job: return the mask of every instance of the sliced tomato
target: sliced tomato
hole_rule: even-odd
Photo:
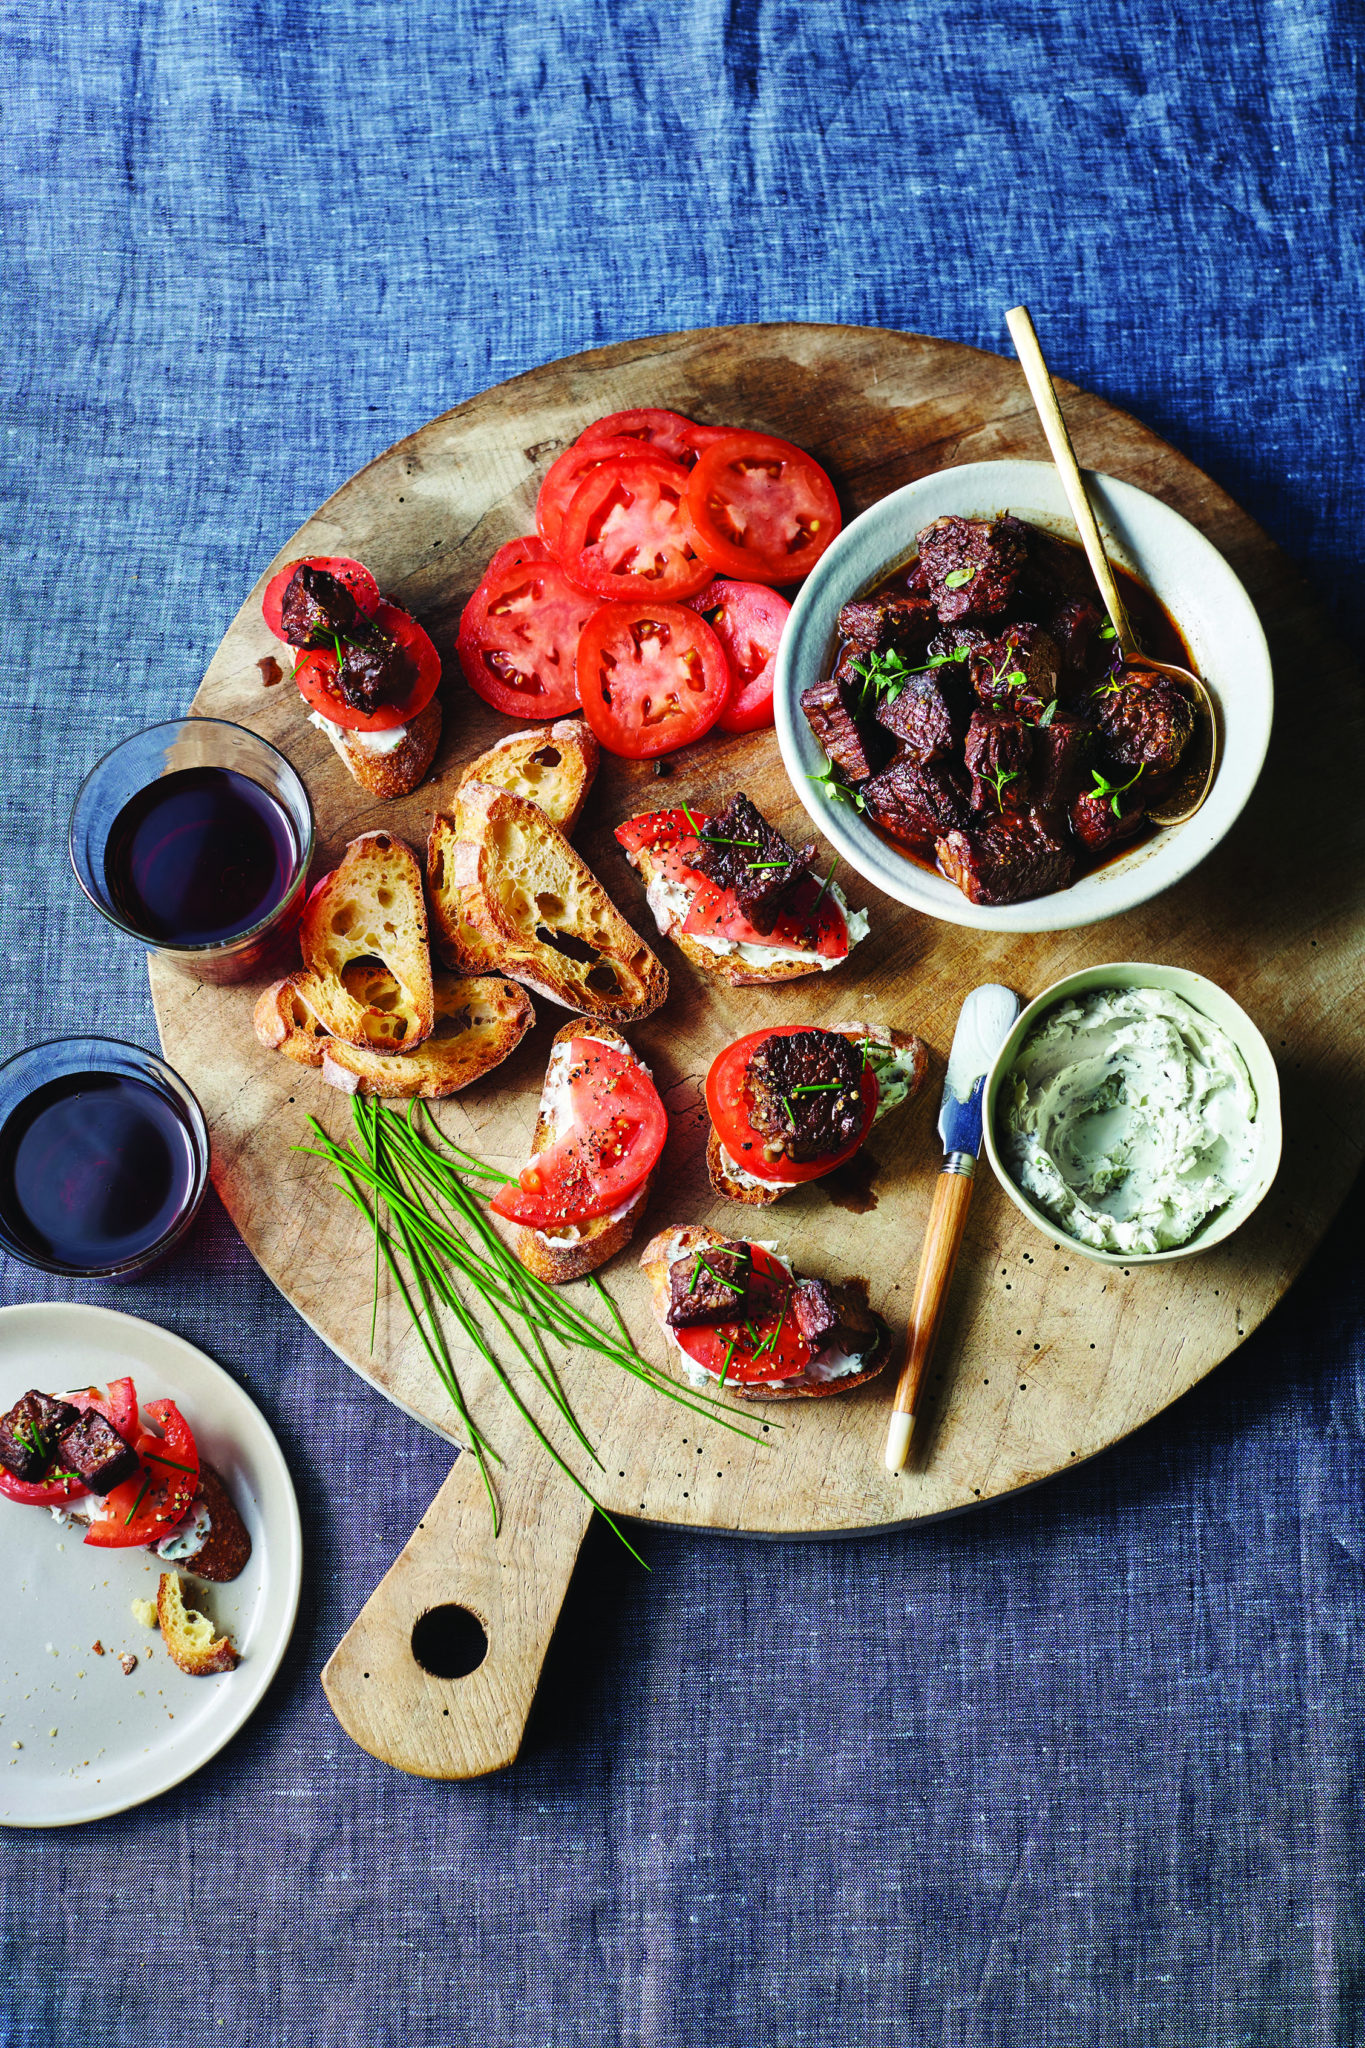
[[[796,886],[769,933],[758,933],[743,914],[733,891],[719,888],[703,874],[690,878],[698,884],[683,930],[692,934],[725,938],[742,945],[793,948],[813,952],[823,959],[842,960],[849,952],[848,927],[841,907],[822,883],[809,874]]]
[[[654,448],[672,460],[690,468],[704,449],[731,431],[728,427],[708,426],[666,409],[645,407],[631,409],[603,417],[584,430],[576,445],[585,449],[600,447],[610,441],[625,439]]]
[[[537,498],[536,521],[538,535],[551,552],[559,551],[565,514],[575,491],[589,471],[606,461],[621,457],[632,458],[639,456],[644,445],[642,441],[621,436],[604,436],[592,444],[576,443],[559,456],[546,475]]]
[[[263,597],[262,607],[265,623],[274,636],[290,645],[282,627],[282,608],[285,591],[295,571],[303,565],[327,573],[347,587],[361,612],[369,618],[374,615],[381,601],[377,584],[368,569],[354,559],[341,557],[305,557],[291,562],[270,579]]]
[[[725,1049],[712,1064],[706,1080],[706,1106],[723,1145],[735,1162],[760,1179],[791,1183],[808,1181],[824,1176],[856,1154],[874,1124],[879,1090],[874,1073],[866,1066],[862,1074],[863,1122],[857,1139],[828,1158],[796,1163],[780,1153],[774,1159],[764,1150],[769,1141],[750,1123],[747,1072],[752,1055],[768,1039],[811,1029],[810,1025],[785,1025],[751,1033]]]
[[[537,534],[517,538],[504,544],[495,552],[485,571],[484,581],[505,569],[523,566],[529,562],[544,561],[551,558],[551,551]]]
[[[597,601],[577,587],[539,539],[536,553],[517,560],[501,549],[465,606],[456,649],[466,681],[479,697],[506,715],[540,721],[562,715],[577,706],[576,658],[580,634]]]
[[[90,1524],[84,1543],[97,1547],[112,1548],[144,1546],[161,1540],[183,1519],[190,1506],[198,1481],[200,1462],[194,1435],[171,1399],[149,1402],[146,1413],[158,1423],[164,1434],[141,1433],[135,1445],[141,1462],[137,1473],[111,1490],[104,1500],[101,1512]]]
[[[791,1304],[795,1285],[791,1275],[778,1259],[761,1244],[748,1245],[755,1276],[769,1281],[773,1297],[773,1308],[755,1318],[752,1314],[743,1321],[677,1329],[673,1333],[687,1356],[719,1380],[748,1384],[774,1382],[799,1376],[809,1364],[813,1352],[801,1335]]]
[[[628,855],[647,847],[655,852],[676,846],[697,853],[697,836],[710,821],[710,814],[688,806],[660,810],[629,819],[615,830],[615,838]]]
[[[687,603],[707,618],[724,647],[732,683],[718,722],[722,730],[742,734],[774,725],[773,696],[776,655],[791,607],[787,600],[766,585],[719,578]]]
[[[393,636],[405,657],[413,682],[407,695],[397,703],[381,705],[375,712],[366,714],[347,703],[337,687],[338,660],[332,650],[308,650],[298,656],[293,676],[307,704],[333,723],[356,732],[383,732],[412,721],[430,704],[441,678],[442,666],[438,652],[426,632],[408,613],[386,602],[381,602],[373,615],[375,623]]]
[[[587,1037],[572,1039],[569,1047],[572,1126],[553,1144],[530,1160],[515,1182],[499,1188],[489,1205],[499,1216],[539,1229],[580,1224],[607,1213],[631,1198],[657,1163],[667,1136],[667,1115],[654,1083],[638,1060],[622,1049]]]
[[[689,479],[687,502],[696,548],[719,574],[764,584],[792,583],[808,573],[841,530],[841,513],[833,485],[823,469],[802,449],[775,436],[737,431],[712,444],[699,459]]]
[[[592,613],[580,637],[577,664],[579,696],[588,723],[606,750],[626,758],[648,760],[693,741],[715,724],[730,684],[723,649],[708,623],[686,607],[647,600],[604,604]]]
[[[132,1443],[137,1431],[138,1405],[134,1382],[129,1376],[112,1381],[103,1395],[95,1386],[65,1393],[62,1398],[81,1411],[93,1409],[100,1413],[127,1442]],[[83,1497],[91,1490],[76,1477],[31,1482],[20,1480],[0,1466],[0,1493],[20,1504],[48,1507]]]
[[[688,474],[682,466],[646,449],[637,455],[609,458],[591,467],[576,488],[564,514],[558,552],[574,581],[605,600],[625,600],[647,596],[661,600],[681,599],[696,593],[710,580],[710,570],[693,545],[688,509]]]

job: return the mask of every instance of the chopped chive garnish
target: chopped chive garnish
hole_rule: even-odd
[[[145,1473],[142,1486],[132,1507],[124,1519],[124,1527],[130,1526],[141,1507],[143,1501],[152,1484],[152,1477],[151,1473]]]
[[[196,1472],[197,1468],[189,1466],[152,1451],[147,1451],[144,1455],[148,1462],[156,1462],[167,1466],[171,1469],[192,1475]]]
[[[719,1388],[724,1386],[732,1358],[738,1342],[738,1331],[731,1339],[727,1349],[718,1383]]]
[[[837,860],[831,862],[830,868],[810,908],[810,915],[818,908],[826,892],[830,887],[837,864]]]

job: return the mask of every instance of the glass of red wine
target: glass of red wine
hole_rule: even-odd
[[[285,756],[256,734],[226,721],[190,717],[151,727],[124,740],[97,763],[81,786],[72,809],[69,838],[72,867],[87,897],[108,921],[175,967],[206,982],[234,982],[260,976],[283,953],[302,913],[313,844],[313,818],[306,789]]]
[[[144,1272],[183,1238],[200,1206],[208,1181],[210,1141],[200,1104],[172,1068],[143,1048],[112,1039],[84,1037],[40,1042],[0,1064],[0,1249],[44,1272],[79,1278],[128,1279]]]

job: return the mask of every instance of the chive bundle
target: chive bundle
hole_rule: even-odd
[[[314,1117],[308,1123],[319,1144],[294,1148],[329,1163],[337,1171],[337,1187],[367,1219],[373,1235],[375,1272],[371,1349],[376,1331],[381,1265],[393,1281],[431,1364],[450,1398],[480,1470],[497,1536],[501,1518],[490,1465],[502,1462],[471,1414],[459,1381],[440,1312],[453,1318],[537,1441],[638,1560],[639,1554],[532,1415],[511,1372],[527,1369],[593,1463],[603,1463],[574,1414],[545,1343],[548,1339],[570,1350],[589,1351],[695,1414],[760,1444],[706,1394],[678,1386],[638,1352],[617,1306],[595,1273],[586,1276],[611,1322],[602,1323],[523,1267],[493,1228],[478,1184],[505,1184],[511,1178],[452,1143],[423,1103],[431,1137],[418,1128],[412,1104],[405,1116],[358,1094],[351,1099],[355,1130],[347,1145],[336,1143]],[[491,1314],[515,1359],[512,1365],[500,1355],[484,1326]]]

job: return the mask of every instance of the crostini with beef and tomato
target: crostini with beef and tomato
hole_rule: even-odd
[[[705,1093],[712,1126],[707,1153],[709,1177],[718,1195],[752,1206],[769,1205],[794,1186],[823,1177],[853,1158],[880,1117],[919,1093],[928,1074],[926,1045],[911,1033],[851,1022],[831,1028],[784,1024],[749,1034],[719,1053],[708,1073]]]

